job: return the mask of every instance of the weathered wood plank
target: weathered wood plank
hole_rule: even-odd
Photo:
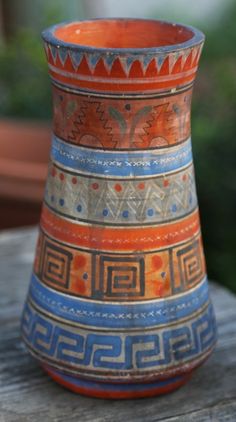
[[[57,385],[47,377],[27,352],[21,340],[19,332],[19,319],[28,286],[32,263],[36,236],[36,229],[19,230],[0,233],[0,322],[0,422],[29,422],[50,421],[61,422],[67,420],[71,422],[85,421],[100,422],[122,421],[137,422],[156,421],[177,422],[236,421],[236,297],[228,291],[214,284],[211,285],[212,297],[217,315],[219,334],[219,339],[216,351],[206,364],[195,373],[192,379],[185,387],[170,395],[157,398],[131,401],[108,401],[88,398],[76,395],[65,390]]]

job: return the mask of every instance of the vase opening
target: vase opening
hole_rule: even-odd
[[[177,44],[182,44],[187,42],[195,37],[195,32],[192,28],[177,24],[154,20],[142,19],[97,19],[97,20],[73,22],[74,23],[66,23],[56,27],[53,34],[56,39],[65,43],[97,48],[102,48],[123,49],[130,48],[132,49],[169,47]]]

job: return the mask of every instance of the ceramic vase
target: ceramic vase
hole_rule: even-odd
[[[28,348],[52,378],[75,392],[103,398],[131,398],[157,395],[174,390],[188,380],[193,370],[205,361],[212,351],[216,340],[215,317],[209,297],[199,219],[190,136],[190,112],[192,91],[204,39],[203,34],[195,28],[161,21],[129,19],[93,20],[59,24],[44,31],[43,38],[53,90],[53,134],[50,161],[33,272],[22,320],[22,334]]]

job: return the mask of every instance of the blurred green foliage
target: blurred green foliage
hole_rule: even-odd
[[[19,118],[46,119],[51,119],[51,100],[50,81],[48,75],[47,65],[40,34],[40,31],[29,28],[21,29],[7,42],[0,45],[0,116],[14,117]],[[56,22],[64,21],[64,15],[62,11],[58,6],[48,5],[43,13],[39,23],[40,28],[45,28]]]
[[[233,5],[231,12],[228,16],[223,16],[219,25],[209,31],[205,31],[207,36],[193,98],[192,121],[193,143],[196,175],[204,241],[209,277],[218,281],[228,286],[236,292],[235,270],[236,254],[236,227],[235,223],[236,211],[236,142],[234,138],[236,134],[236,57],[235,53],[236,37],[236,5]],[[51,119],[51,95],[46,63],[39,34],[27,30],[20,32],[8,43],[0,48],[0,115],[22,118],[28,118]],[[60,20],[55,18],[55,13],[51,13],[47,24]]]
[[[44,56],[41,42],[39,37],[29,30],[25,30],[19,32],[10,42],[0,48],[0,116],[11,116],[19,118],[49,119],[51,111],[50,94],[50,82],[48,76],[46,62]]]
[[[193,97],[192,124],[193,146],[198,193],[204,243],[209,277],[229,287],[236,292],[235,270],[236,256],[236,226],[235,222],[236,214],[236,144],[235,140],[236,132],[236,56],[235,52],[236,38],[236,5],[234,4],[229,14],[222,17],[220,24],[210,31],[206,31],[206,41],[200,64],[199,75],[196,83]]]

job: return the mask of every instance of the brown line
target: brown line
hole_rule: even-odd
[[[80,90],[76,88],[73,88],[67,85],[64,85],[55,80],[52,76],[52,85],[55,86],[65,92],[69,92],[79,96],[79,95],[106,99],[104,98],[122,99],[126,100],[127,99],[131,100],[144,99],[153,99],[163,97],[169,98],[169,97],[177,95],[182,92],[186,92],[192,88],[194,84],[194,81],[176,88],[173,93],[173,89],[166,90],[159,93],[147,94],[139,94],[141,93],[134,94],[136,93],[125,95],[120,93],[116,93],[108,94],[110,93],[101,92],[101,95],[95,91],[85,90]]]
[[[165,149],[180,145],[187,141],[190,137],[191,133],[184,139],[178,142],[172,144],[164,145],[159,147],[143,148],[104,148],[94,147],[86,145],[86,146],[74,143],[58,134],[54,131],[54,135],[66,143],[73,146],[77,146],[84,147],[88,149],[95,150],[114,152],[118,151],[125,152],[125,151],[130,152],[144,152],[151,151],[159,149]]]

